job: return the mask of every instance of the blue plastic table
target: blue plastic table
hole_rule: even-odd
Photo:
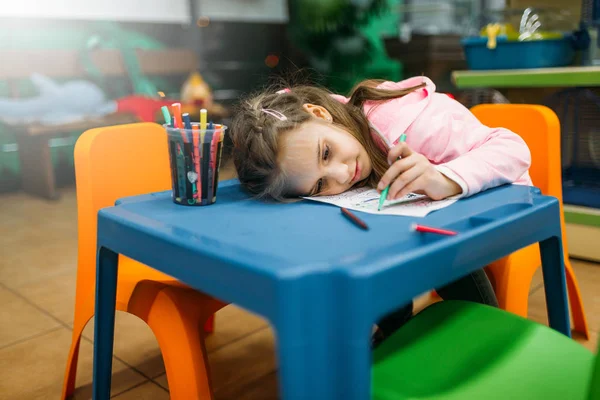
[[[203,207],[188,207],[172,204],[170,191],[122,199],[113,207],[102,209],[98,217],[98,250],[93,390],[95,399],[108,399],[110,391],[118,252],[174,277],[190,286],[223,300],[237,304],[267,318],[276,330],[282,395],[283,399],[368,399],[370,395],[370,337],[372,325],[376,320],[429,289],[442,286],[524,246],[540,241],[547,304],[550,326],[570,336],[558,202],[555,198],[540,195],[539,189],[522,186],[503,186],[460,201],[419,221],[425,224],[460,231],[456,237],[409,232],[409,226],[416,218],[360,214],[370,227],[369,231],[358,230],[335,206],[309,201],[286,204],[271,204],[249,199],[235,180],[220,185],[217,204]]]

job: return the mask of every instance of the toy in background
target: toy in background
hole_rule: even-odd
[[[171,104],[174,100],[168,100],[161,98],[133,94],[115,100],[118,113],[127,113],[135,115],[140,121],[147,122],[156,122],[158,113],[159,113],[162,106],[166,106]]]
[[[227,115],[225,108],[214,103],[211,89],[207,83],[197,71],[192,71],[183,85],[180,92],[169,96],[168,94],[175,92],[173,82],[149,77],[144,74],[136,54],[136,49],[161,48],[165,47],[144,36],[132,35],[113,23],[105,23],[99,33],[89,38],[82,54],[82,62],[88,74],[116,98],[117,112],[125,112],[134,114],[143,122],[154,122],[160,120],[160,108],[171,104],[176,101],[181,102],[184,109],[192,115],[196,115],[200,108],[209,108],[212,114],[222,117]],[[111,84],[112,77],[103,76],[100,70],[94,63],[91,56],[91,52],[100,48],[116,48],[121,53],[130,87],[129,93],[122,93],[122,84],[117,94]],[[168,100],[162,92],[167,93]],[[160,92],[160,98],[156,94]]]
[[[53,80],[40,74],[32,74],[31,81],[40,94],[29,98],[0,98],[0,121],[13,125],[39,124],[44,125],[57,125],[74,123],[96,118],[100,118],[113,113],[127,113],[134,114],[139,120],[153,123],[161,106],[170,104],[170,101],[136,95],[127,96],[116,100],[107,100],[103,91],[95,83],[84,80],[75,80],[60,84]]]
[[[198,72],[193,72],[182,86],[181,95],[177,93],[167,97],[161,91],[153,97],[135,94],[123,97],[115,100],[117,107],[117,112],[134,114],[140,121],[149,122],[159,122],[162,106],[169,106],[174,102],[180,102],[183,110],[191,115],[197,115],[199,110],[203,108],[210,110],[211,114],[219,118],[226,118],[229,114],[228,110],[220,104],[213,102],[212,92],[210,87],[202,78]]]
[[[76,122],[89,118],[101,117],[117,111],[117,103],[107,100],[103,92],[98,86],[91,82],[83,80],[75,80],[60,84],[49,78],[40,74],[33,74],[30,80],[40,94],[34,97],[13,99],[7,98],[0,98],[0,120],[11,125],[17,125],[37,123],[49,125],[55,125]]]
[[[192,104],[198,107],[209,108],[213,106],[213,99],[212,92],[208,84],[207,84],[198,71],[192,73],[184,83],[181,90],[181,100],[183,103]]]
[[[541,25],[535,13],[530,19],[531,13],[528,8],[524,13],[521,22],[520,29],[518,32],[511,23],[491,23],[482,28],[480,32],[480,37],[487,37],[486,47],[491,50],[495,49],[497,45],[496,41],[497,37],[505,37],[509,41],[544,40],[562,39],[565,34],[555,31],[550,31],[538,30]]]
[[[102,90],[93,82],[85,80],[74,80],[61,84],[41,74],[33,74],[30,78],[39,95],[28,98],[0,98],[0,120],[10,125],[38,124],[47,125],[56,125],[73,123],[96,118],[100,118],[113,113],[127,113],[135,115],[141,122],[155,122],[162,106],[167,106],[179,99],[170,99],[158,98],[156,92],[153,97],[135,94],[119,98],[115,100],[108,100]],[[186,108],[209,108],[220,116],[226,114],[225,110],[220,106],[213,103],[211,90],[207,83],[203,80],[199,73],[193,72],[183,86],[181,97]]]
[[[291,0],[290,5],[290,31],[293,42],[303,51],[310,65],[325,76],[325,84],[331,89],[337,92],[346,92],[359,81],[371,78],[378,78],[396,81],[401,79],[402,64],[388,57],[380,36],[386,30],[397,30],[396,16],[391,11],[392,5],[398,4],[398,0]]]
[[[166,47],[148,37],[121,28],[116,22],[100,22],[97,27],[97,32],[88,38],[81,53],[81,61],[90,78],[103,88],[114,98],[133,93],[138,95],[155,96],[158,90],[158,86],[164,87],[164,83],[158,84],[143,74],[136,55],[136,49],[160,49]],[[130,87],[124,93],[122,84],[115,87],[112,79],[107,79],[93,61],[91,55],[92,51],[105,48],[117,49],[121,54],[124,66],[127,72],[127,78]]]
[[[469,68],[475,70],[535,68],[556,67],[571,65],[575,58],[577,50],[585,51],[589,46],[590,39],[587,29],[582,25],[578,27],[573,17],[566,10],[546,8],[525,8],[488,11],[481,16],[484,24],[479,31],[479,35],[466,37],[461,40]]]
[[[137,49],[158,49],[166,47],[151,39],[121,29],[117,24],[108,22],[101,25],[100,33],[91,36],[86,43],[81,59],[87,74],[116,99],[127,98],[123,110],[132,111],[143,121],[155,121],[160,114],[159,109],[164,105],[169,105],[175,101],[180,101],[186,105],[198,108],[189,114],[195,115],[200,108],[214,109],[211,113],[220,115],[225,113],[224,108],[213,103],[213,98],[211,89],[198,71],[192,71],[182,86],[181,92],[170,96],[168,94],[177,90],[171,81],[149,77],[144,74],[136,55]],[[103,48],[116,48],[121,54],[127,75],[128,85],[120,85],[116,89],[112,83],[113,79],[103,75],[92,59],[91,51]],[[158,100],[152,104],[151,100],[156,98],[159,92],[166,92],[168,97],[172,97],[167,101]],[[124,86],[130,88],[124,94],[123,90]],[[147,117],[151,113],[153,117]]]

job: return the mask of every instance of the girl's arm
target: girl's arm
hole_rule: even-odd
[[[509,183],[531,184],[528,172],[531,161],[530,151],[521,137],[507,129],[501,128],[491,128],[484,125],[466,108],[461,104],[445,95],[433,93],[431,100],[422,112],[407,129],[408,143],[413,149],[427,157],[439,171],[460,185],[463,191],[462,196],[469,196],[486,189]]]

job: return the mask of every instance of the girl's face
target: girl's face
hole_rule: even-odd
[[[283,134],[281,140],[281,150],[278,158],[280,166],[287,177],[291,192],[300,196],[332,195],[342,193],[361,181],[369,177],[373,166],[365,149],[355,137],[341,127],[333,124],[330,113],[323,107],[305,103],[304,109],[315,117],[298,128]]]

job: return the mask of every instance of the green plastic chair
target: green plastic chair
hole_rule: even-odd
[[[545,326],[495,308],[475,303],[459,301],[443,301],[430,306],[417,315],[402,328],[384,342],[374,351],[372,400],[429,399],[444,400],[469,399],[585,400],[600,399],[600,359],[591,352],[573,340]]]

